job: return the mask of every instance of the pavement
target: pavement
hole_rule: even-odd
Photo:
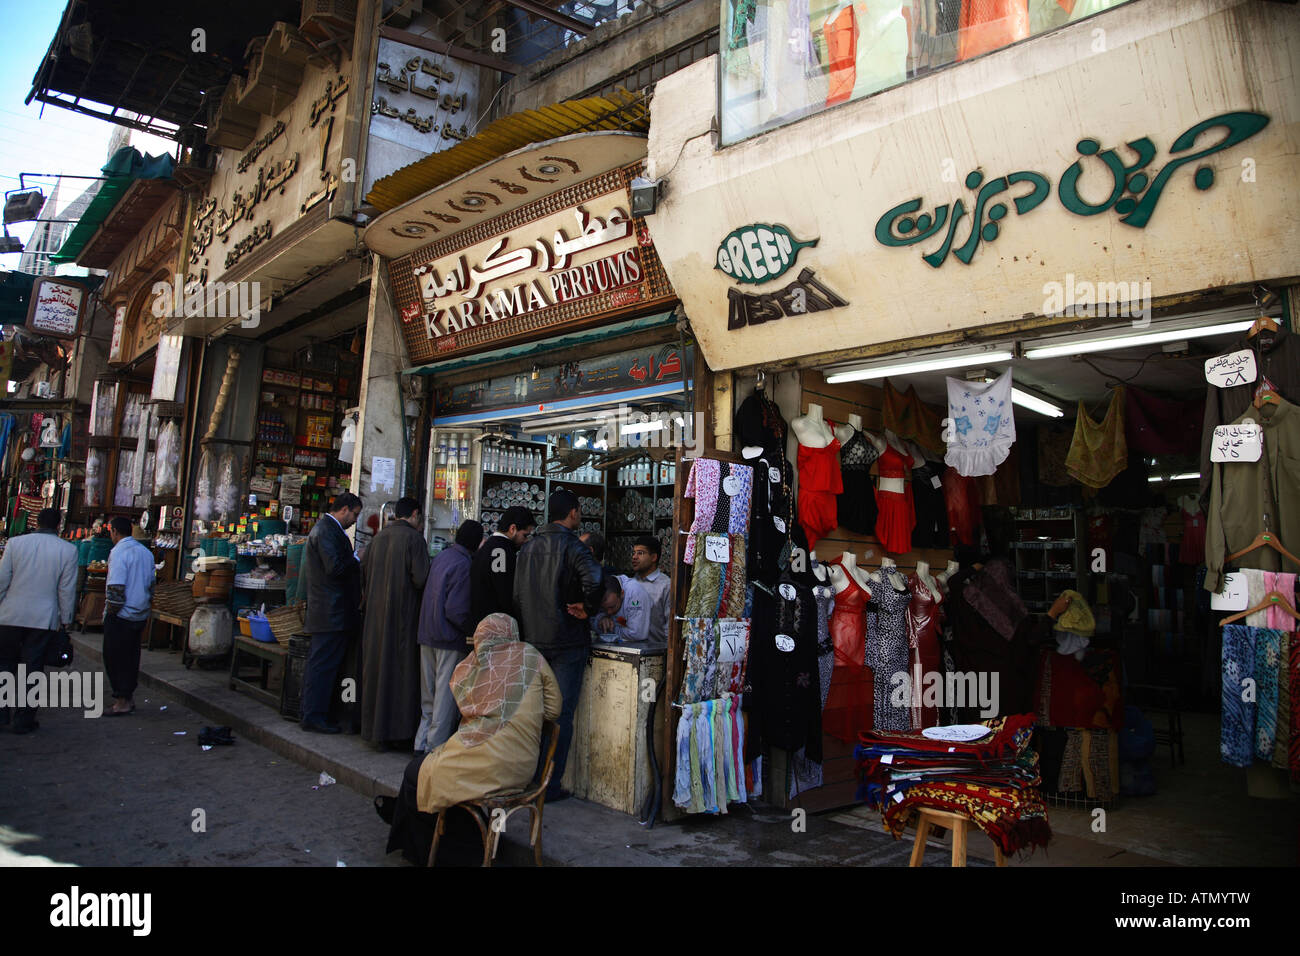
[[[242,865],[404,865],[397,854],[383,855],[386,829],[370,805],[374,795],[396,793],[410,754],[377,751],[356,736],[308,734],[264,703],[230,688],[227,669],[184,668],[178,651],[145,650],[142,655],[136,715],[86,724],[79,713],[53,712],[42,715],[42,730],[24,737],[0,733],[0,760],[19,769],[23,785],[0,794],[0,853],[72,863]],[[734,806],[728,815],[691,817],[646,828],[626,814],[574,798],[544,808],[543,863],[549,866],[907,866],[912,834],[898,841],[884,831],[878,815],[861,806],[819,814],[795,815],[758,804]],[[1243,833],[1206,834],[1205,826],[1246,827],[1243,855],[1257,864],[1295,864],[1276,844],[1287,845],[1286,828],[1294,829],[1294,799],[1261,802],[1263,815],[1222,814],[1223,806],[1211,807],[1181,836],[1175,822],[1143,812],[1127,819],[1115,810],[1108,830],[1098,833],[1094,815],[1084,810],[1050,810],[1055,837],[1050,848],[1012,866],[1088,866],[1213,865],[1228,845],[1243,846]],[[166,826],[116,840],[91,809],[80,811],[62,754],[74,757],[94,775],[95,803],[109,807],[110,819],[155,821],[161,813],[175,818]],[[498,865],[532,865],[525,812],[511,818],[498,857]],[[202,725],[229,725],[241,744],[202,752],[193,738]],[[102,665],[99,632],[74,634],[78,667],[93,669]],[[141,741],[140,761],[156,771],[131,775],[113,743],[129,733]],[[992,842],[973,832],[968,850],[970,866],[992,866]],[[948,866],[946,836],[932,841],[924,865]],[[209,839],[194,841],[190,827],[194,809],[207,810]],[[66,722],[77,728],[77,755],[67,754],[60,727]],[[72,815],[56,827],[41,823],[51,811]],[[1160,822],[1159,838],[1141,839],[1152,818]],[[337,781],[337,786],[318,787],[322,771]],[[1255,834],[1272,836],[1255,849]],[[42,803],[44,793],[63,795]]]

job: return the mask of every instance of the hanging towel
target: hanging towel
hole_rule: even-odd
[[[1088,413],[1083,401],[1079,403],[1074,435],[1066,461],[1070,475],[1083,484],[1098,489],[1105,487],[1127,467],[1127,448],[1124,419],[1125,388],[1121,386],[1113,390],[1108,410],[1102,422],[1095,422]]]

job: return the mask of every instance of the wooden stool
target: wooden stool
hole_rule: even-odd
[[[967,815],[948,811],[921,808],[918,812],[917,831],[909,865],[913,867],[921,866],[926,847],[926,840],[932,827],[936,827],[952,830],[952,867],[966,867],[967,834],[971,820]],[[995,862],[998,867],[1006,867],[1005,856],[995,842]]]

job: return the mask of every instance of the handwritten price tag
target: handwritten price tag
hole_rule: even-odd
[[[726,535],[707,535],[705,539],[705,556],[707,560],[716,563],[729,563],[729,542]]]
[[[1211,606],[1214,610],[1237,611],[1245,610],[1249,606],[1248,599],[1248,586],[1245,573],[1239,572],[1225,574],[1224,578],[1223,589],[1211,595]]]
[[[784,634],[779,634],[775,636],[775,642],[779,650],[786,653],[794,652],[795,647],[795,642],[793,638]]]
[[[1252,462],[1260,460],[1263,450],[1263,440],[1262,427],[1254,423],[1243,423],[1234,425],[1215,426],[1211,454],[1211,462]]]
[[[749,635],[749,622],[742,620],[725,620],[720,622],[719,647],[719,653],[718,658],[720,663],[732,663],[744,660],[746,655]]]
[[[772,520],[774,525],[780,533],[785,533],[787,529],[786,522],[781,517],[773,516]]]
[[[740,493],[742,486],[740,479],[735,476],[728,476],[723,481],[723,491],[730,497],[734,496]]]
[[[1256,381],[1257,373],[1256,357],[1251,349],[1244,349],[1206,360],[1204,364],[1206,381],[1220,388],[1225,388]]]

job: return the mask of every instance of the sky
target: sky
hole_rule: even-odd
[[[20,188],[19,172],[56,173],[97,176],[106,159],[107,146],[114,124],[44,103],[34,100],[26,107],[23,102],[31,88],[33,78],[61,20],[65,5],[64,0],[0,0],[0,137],[0,189],[7,191]],[[172,141],[132,132],[131,145],[149,154],[174,153]],[[69,204],[92,181],[66,178],[60,191],[59,207]],[[26,223],[11,225],[9,233],[26,242],[36,224]],[[55,179],[27,177],[26,184],[39,186],[48,198],[53,190]],[[0,255],[0,269],[16,269],[20,255]],[[47,205],[41,218],[62,218]]]

